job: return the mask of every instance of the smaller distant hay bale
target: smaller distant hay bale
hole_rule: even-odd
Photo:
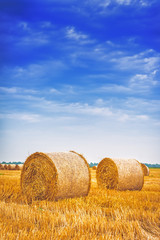
[[[15,164],[8,164],[7,169],[10,170],[15,170]]]
[[[19,170],[22,170],[24,164],[18,164]]]
[[[95,170],[98,168],[95,166],[93,166],[92,169]]]
[[[0,164],[0,170],[4,170],[4,168],[3,164]]]
[[[125,191],[123,190],[141,190],[143,186],[144,180],[144,176],[141,165],[137,160],[133,159],[118,159],[104,158],[98,165],[96,173],[97,183],[99,187],[109,189],[113,189]]]
[[[12,164],[8,165],[8,170],[20,170],[20,167],[16,164]]]
[[[141,163],[141,166],[143,170],[144,176],[149,176],[149,169],[145,164]]]
[[[13,169],[17,170],[20,170],[20,168],[18,164],[15,164],[15,168]]]
[[[2,165],[4,169],[5,170],[9,169],[8,168],[7,164],[2,164]]]

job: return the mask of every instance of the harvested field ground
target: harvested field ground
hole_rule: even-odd
[[[29,206],[27,203],[25,197],[21,194],[20,185],[20,177],[21,171],[14,171],[0,170],[0,240],[60,240],[58,239],[66,240],[73,239],[77,240],[81,239],[83,240],[88,239],[92,240],[104,239],[119,240],[123,239],[130,240],[134,239],[141,240],[160,240],[160,169],[150,169],[150,176],[146,176],[144,179],[144,185],[141,191],[128,191],[102,190],[97,188],[96,177],[96,170],[91,170],[92,177],[91,182],[91,189],[89,195],[85,197],[61,200],[54,202],[45,201],[33,202]]]

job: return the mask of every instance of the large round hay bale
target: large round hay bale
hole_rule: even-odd
[[[90,188],[90,173],[88,164],[84,157],[74,152],[62,152],[46,153],[36,152],[28,157],[25,162],[22,169],[21,176],[21,184],[22,192],[26,195],[29,200],[42,200],[46,199],[50,200],[54,200],[66,198],[85,196],[89,194],[88,193]]]
[[[142,168],[143,170],[144,176],[149,176],[149,169],[145,164],[141,163]]]
[[[141,165],[137,160],[133,159],[118,159],[104,158],[98,165],[96,173],[97,181],[98,186],[104,188],[110,189],[125,190],[141,190],[143,186],[144,181],[144,177]]]

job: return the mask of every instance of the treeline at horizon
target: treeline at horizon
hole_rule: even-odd
[[[160,164],[153,164],[143,163],[149,168],[160,168]],[[0,163],[1,164],[15,164],[19,165],[20,164],[24,164],[24,162],[7,162],[3,161],[1,162]],[[97,163],[91,163],[93,162],[89,163],[90,168],[91,167],[96,166],[99,164]]]
[[[14,164],[19,165],[20,164],[24,164],[24,162],[7,162],[3,161],[1,162],[0,163],[1,164]]]

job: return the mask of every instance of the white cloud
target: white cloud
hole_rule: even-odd
[[[152,73],[152,75],[156,75],[158,71],[159,70],[154,70]]]
[[[108,85],[104,85],[98,88],[97,91],[101,92],[105,92],[118,93],[131,93],[131,89],[127,86],[120,85],[116,84],[106,84]]]
[[[100,6],[105,8],[109,6],[111,4],[111,0],[104,0],[100,2],[99,3]]]
[[[128,114],[124,113],[123,114],[119,114],[118,120],[122,122],[125,122],[129,120],[130,118]]]
[[[49,36],[45,34],[42,32],[32,32],[32,33],[27,36],[26,36],[22,38],[21,39],[19,43],[19,44],[26,45],[36,45],[34,46],[39,45],[37,46],[41,45],[45,45],[48,44],[50,40],[49,41]]]
[[[116,44],[109,40],[107,40],[106,43],[110,46],[114,47],[117,46]]]
[[[127,109],[131,109],[133,111],[138,113],[147,112],[150,116],[154,116],[154,114],[158,114],[156,113],[160,112],[160,100],[155,100],[144,98],[129,97],[125,102],[125,105]]]
[[[19,88],[13,87],[8,87],[10,88],[6,87],[0,87],[0,92],[8,93],[12,93],[10,94],[15,93],[16,93],[18,89]]]
[[[123,85],[119,84],[107,84],[100,87],[94,90],[97,92],[106,93],[104,92],[112,93],[131,94],[144,94],[150,92],[152,92],[153,88],[157,86],[159,84],[157,80],[154,79],[154,75],[152,73],[150,74],[137,74],[132,77],[128,80],[128,82]]]
[[[95,105],[99,105],[97,106],[102,105],[104,104],[104,100],[102,98],[97,98],[99,99],[96,99],[95,103],[97,104]]]
[[[63,69],[63,70],[67,68],[65,64],[61,61],[49,60],[51,61],[46,61],[34,64],[31,64],[26,67],[22,67],[24,68],[18,66],[13,69],[11,73],[12,77],[13,77],[20,80],[27,80],[27,82],[35,80],[39,81],[43,79],[47,80],[46,79],[48,76],[53,77],[59,72]]]
[[[98,89],[96,88],[86,92],[86,88],[80,88],[78,91],[78,88],[71,85],[70,88],[64,85],[57,89],[56,88],[44,89],[41,93],[31,89],[11,88],[6,88],[2,89],[4,93],[8,94],[8,100],[7,105],[10,101],[10,108],[4,106],[3,109],[5,109],[5,114],[1,114],[1,118],[18,119],[22,121],[35,122],[46,120],[55,121],[59,119],[63,120],[66,116],[74,120],[77,119],[78,123],[82,118],[88,122],[90,118],[98,122],[101,121],[126,122],[141,122],[156,119],[158,114],[160,105],[159,101],[137,98],[129,98],[125,97],[121,98],[115,95],[106,99],[109,99],[106,101],[103,93],[107,92],[124,93],[135,93],[139,90],[139,94],[147,90],[143,88],[143,84],[146,84],[147,79],[147,75],[136,75],[132,80],[133,85],[128,87],[116,85],[103,86]],[[86,93],[89,101],[84,97],[84,102],[80,102],[76,99],[82,94]],[[24,107],[25,111],[27,108],[27,113],[16,112],[20,105],[20,110]],[[92,97],[93,92],[96,93],[96,96],[101,96],[92,99],[88,98],[90,93]],[[67,102],[65,96],[72,96],[70,99],[67,97]],[[60,93],[62,97],[61,97],[60,101],[58,96]],[[136,82],[140,79],[140,84]],[[13,103],[13,109],[12,106],[12,101]]]
[[[145,115],[137,115],[136,118],[142,120],[148,120],[149,118],[149,116]]]
[[[96,106],[92,105],[94,106],[87,104],[79,104],[79,106],[77,105],[75,109],[76,113],[80,113],[90,115],[100,116],[104,117],[108,117],[113,116],[113,114],[112,110],[108,107],[100,107]]]
[[[31,30],[30,27],[29,27],[27,22],[21,22],[17,25],[25,31],[30,31]]]
[[[38,31],[37,28],[34,28],[29,25],[29,23],[25,22],[20,22],[17,26],[23,30],[23,35],[17,41],[17,45],[25,45],[34,46],[45,45],[49,43],[50,42],[49,35],[45,33],[42,31]],[[41,27],[43,28],[49,27],[49,22],[44,22]]]
[[[131,78],[129,83],[130,87],[131,88],[135,90],[136,92],[136,90],[145,91],[149,91],[150,89],[158,84],[158,81],[154,80],[152,76],[153,75],[141,74],[137,74]]]
[[[90,44],[96,42],[92,39],[90,39],[88,35],[76,30],[75,27],[71,26],[68,26],[66,29],[65,33],[66,37],[67,38],[71,40],[73,40],[79,44],[83,45],[88,44]]]
[[[121,5],[129,5],[133,3],[135,1],[131,0],[116,0],[117,3]]]
[[[112,62],[116,64],[117,64],[118,68],[122,70],[139,70],[149,72],[153,71],[159,67],[160,63],[160,55],[156,53],[151,49],[144,52],[139,52],[141,53],[130,56],[124,56],[118,57],[118,56],[111,59],[111,63]]]
[[[87,39],[88,37],[88,36],[80,32],[77,32],[74,27],[67,27],[66,32],[66,34],[67,38],[74,39],[74,40],[78,40]]]
[[[139,3],[140,3],[142,7],[146,7],[151,6],[154,2],[154,0],[140,0]]]
[[[154,2],[154,0],[149,0],[151,1],[147,0],[88,0],[87,3],[92,6],[97,7],[101,7],[105,9],[107,9],[110,5],[114,5],[112,4],[119,6],[119,5],[123,5],[130,6],[128,5],[139,7],[147,7],[153,4]],[[100,13],[102,13],[101,10]]]
[[[48,91],[51,93],[57,94],[61,94],[62,93],[58,90],[54,88],[52,88]]]
[[[32,123],[37,122],[38,122],[43,119],[42,118],[41,116],[37,114],[23,113],[10,113],[6,114],[0,114],[0,118],[3,119],[10,119],[20,121],[24,121]]]
[[[91,118],[104,119],[108,120],[124,122],[129,121],[145,121],[149,119],[149,117],[145,113],[144,109],[143,100],[140,99],[136,101],[132,99],[124,101],[117,100],[117,104],[116,101],[112,102],[107,102],[107,103],[102,99],[97,99],[94,104],[83,103],[77,102],[72,102],[68,103],[60,101],[53,101],[51,100],[49,101],[43,97],[39,97],[25,96],[22,95],[18,97],[21,99],[27,100],[28,105],[31,105],[36,111],[41,113],[42,115],[46,115],[50,117],[54,116],[54,120],[59,118],[60,116],[63,120],[64,115],[70,117],[73,119],[77,118]]]
[[[18,93],[17,94],[21,93],[25,93],[34,94],[39,92],[36,90],[31,89],[27,89],[16,87],[0,87],[0,92],[10,94],[14,94]]]

